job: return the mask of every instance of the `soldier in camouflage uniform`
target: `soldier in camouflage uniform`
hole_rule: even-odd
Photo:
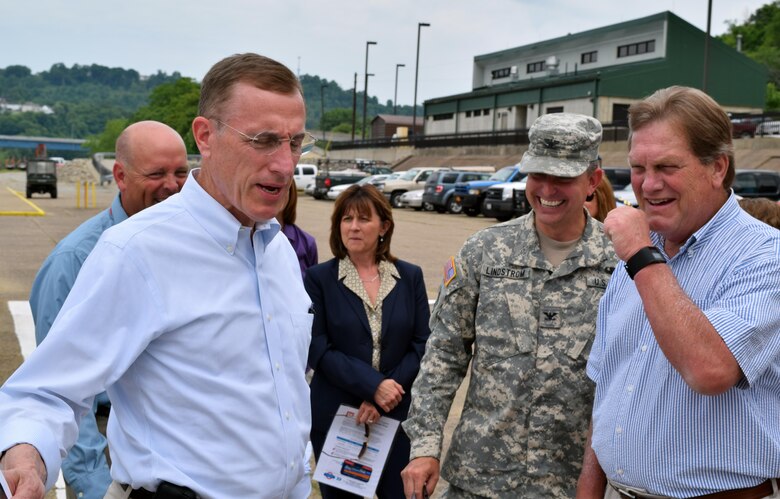
[[[587,432],[594,388],[584,371],[594,335],[598,304],[617,260],[600,224],[583,209],[584,200],[595,191],[603,174],[597,162],[602,127],[593,117],[556,112],[537,118],[529,133],[530,145],[521,162],[521,171],[528,173],[526,195],[534,210],[526,216],[482,230],[468,239],[458,254],[445,267],[445,278],[431,318],[431,334],[412,393],[412,408],[403,428],[412,440],[411,462],[402,473],[406,497],[423,498],[422,486],[432,493],[439,476],[439,464],[444,426],[453,398],[471,363],[470,382],[462,414],[441,473],[450,484],[446,498],[574,497]]]

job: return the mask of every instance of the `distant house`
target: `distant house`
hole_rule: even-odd
[[[405,137],[411,134],[413,116],[398,115],[378,114],[371,122],[371,138],[378,138]],[[424,121],[422,117],[418,116],[416,120],[416,132],[421,134]]]
[[[426,100],[424,104],[425,135],[437,134],[527,129],[539,115],[554,112],[573,112],[594,116],[603,123],[626,124],[629,105],[661,88],[673,85],[682,85],[703,88],[705,33],[672,13],[664,13],[474,57],[472,92]],[[710,37],[707,92],[728,111],[760,113],[763,108],[768,73],[766,68],[718,40]]]
[[[47,105],[40,105],[32,103],[14,104],[16,103],[7,103],[4,99],[0,99],[0,112],[18,113],[23,112],[31,112],[47,114],[54,114],[54,110]]]

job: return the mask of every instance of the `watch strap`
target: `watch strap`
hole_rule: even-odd
[[[649,246],[641,249],[626,261],[625,267],[630,278],[633,280],[637,273],[644,268],[650,265],[658,263],[667,263],[665,257],[657,247],[653,246]]]

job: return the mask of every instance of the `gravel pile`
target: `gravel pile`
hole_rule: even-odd
[[[81,182],[94,182],[99,183],[100,178],[90,159],[75,159],[65,163],[58,171],[58,182],[72,183]]]

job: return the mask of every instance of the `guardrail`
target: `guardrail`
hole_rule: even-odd
[[[330,145],[331,150],[403,147],[404,146],[418,148],[449,147],[478,146],[525,145],[529,144],[528,129],[517,129],[488,132],[475,132],[440,134],[413,136],[402,138],[395,138],[389,137],[350,141],[333,141]],[[627,126],[620,124],[604,124],[603,129],[603,141],[627,141],[628,133]]]

